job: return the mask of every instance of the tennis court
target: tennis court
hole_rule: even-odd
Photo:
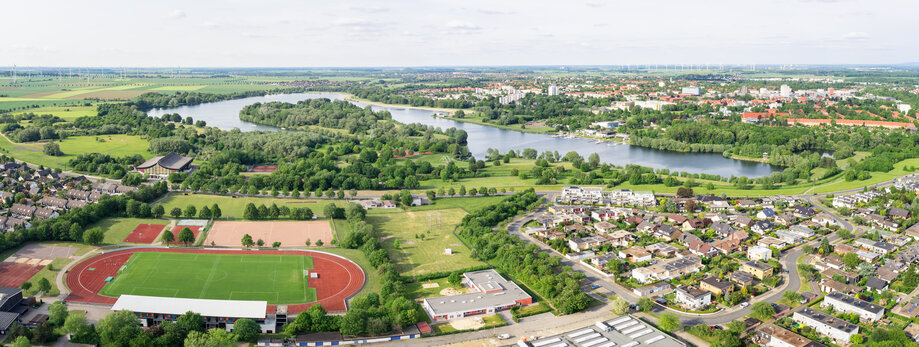
[[[128,243],[143,243],[148,244],[154,242],[162,232],[166,226],[166,224],[140,224],[122,241]]]

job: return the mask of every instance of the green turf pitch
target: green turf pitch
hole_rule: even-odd
[[[271,304],[296,304],[316,301],[316,289],[308,287],[308,281],[304,272],[313,268],[312,257],[293,255],[264,255],[202,254],[155,252],[141,252],[132,255],[122,272],[116,276],[114,280],[104,286],[100,293],[105,296],[116,297],[125,294],[171,297],[229,300],[263,300]]]

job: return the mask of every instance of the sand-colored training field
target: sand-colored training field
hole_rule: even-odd
[[[322,240],[325,245],[330,245],[333,238],[333,233],[329,221],[325,220],[315,221],[268,221],[264,222],[252,221],[218,221],[214,223],[208,234],[204,244],[220,246],[240,247],[242,237],[248,233],[254,241],[262,239],[268,247],[275,242],[281,242],[282,247],[296,247],[304,245],[308,238],[314,246],[317,240]]]

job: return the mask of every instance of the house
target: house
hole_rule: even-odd
[[[601,245],[607,242],[604,238],[596,236],[590,236],[583,238],[569,238],[568,243],[569,248],[575,251],[582,251],[590,249]]]
[[[784,226],[789,226],[793,224],[797,221],[797,217],[794,215],[790,213],[785,212],[780,214],[776,216],[775,217],[774,219],[776,223]]]
[[[663,242],[659,242],[645,247],[648,251],[659,256],[664,257],[668,257],[676,255],[679,251],[679,249],[669,244]]]
[[[594,229],[601,233],[609,233],[619,228],[615,225],[611,223],[605,222],[598,222],[593,225]]]
[[[883,291],[888,289],[888,282],[876,277],[870,277],[865,284],[867,288],[879,293]]]
[[[687,218],[681,215],[677,214],[668,214],[667,217],[668,222],[672,223],[676,225],[680,225],[687,221]]]
[[[720,222],[716,222],[711,225],[711,229],[718,235],[722,237],[726,237],[735,231],[735,229],[728,224]]]
[[[16,203],[18,204],[13,204],[9,210],[12,215],[16,217],[25,219],[29,219],[33,217],[37,207],[33,206],[29,206]]]
[[[664,281],[660,281],[655,283],[633,289],[633,293],[641,297],[650,296],[656,296],[665,295],[672,291],[673,287],[668,283]]]
[[[801,218],[810,218],[816,215],[816,211],[813,208],[805,206],[796,206],[793,210],[792,212],[796,217]]]
[[[692,286],[683,285],[676,288],[676,293],[675,300],[684,307],[690,309],[700,309],[711,304],[711,292]]]
[[[565,257],[570,260],[579,260],[584,259],[591,258],[595,256],[595,252],[588,250],[586,251],[576,252],[572,252],[565,254]]]
[[[631,276],[641,283],[648,283],[660,280],[668,280],[680,277],[687,274],[699,272],[704,267],[700,258],[695,256],[687,256],[682,258],[676,258],[665,260],[649,266],[636,268],[632,270]]]
[[[767,261],[771,259],[773,254],[772,249],[767,247],[759,246],[750,247],[747,251],[747,257],[752,260],[757,261]]]
[[[162,178],[166,178],[169,174],[177,172],[185,172],[189,171],[193,158],[182,156],[173,152],[172,152],[164,156],[156,156],[135,167],[137,171],[143,174]]]
[[[798,323],[811,327],[819,333],[844,343],[848,343],[852,335],[858,334],[860,328],[856,325],[852,324],[830,315],[810,308],[804,308],[793,313],[792,320]]]
[[[826,295],[821,303],[821,307],[833,307],[836,312],[854,313],[859,315],[861,320],[870,321],[879,321],[884,315],[885,308],[845,294],[837,292],[833,292]]]
[[[859,249],[850,245],[846,244],[838,244],[834,246],[834,252],[841,255],[844,255],[848,253],[853,253],[858,251]]]
[[[668,241],[676,240],[683,235],[681,231],[675,227],[669,225],[663,224],[665,225],[660,225],[657,229],[652,232],[652,235],[658,238]]]
[[[631,262],[635,263],[636,262],[650,261],[652,258],[651,253],[641,247],[634,246],[624,250],[620,250],[617,255],[622,259],[626,259]]]
[[[563,187],[562,191],[558,199],[559,202],[569,203],[598,204],[603,201],[602,187],[585,187],[570,186],[566,187]]]
[[[709,204],[708,206],[709,210],[714,211],[724,211],[730,209],[731,206],[727,202],[722,200],[717,200],[719,201],[714,201]]]
[[[34,212],[34,218],[41,219],[46,219],[53,218],[59,216],[59,214],[55,211],[50,209],[44,208],[36,208]]]
[[[753,225],[753,219],[749,217],[745,216],[739,216],[734,220],[734,224],[741,228],[749,227]]]
[[[893,207],[895,208],[890,208],[887,213],[888,216],[893,218],[904,219],[908,219],[910,215],[910,211],[903,209]]]
[[[788,245],[786,242],[770,236],[766,236],[758,240],[757,245],[769,248],[770,247],[774,247],[778,249],[782,249]]]
[[[820,343],[816,342],[771,323],[758,328],[754,337],[754,342],[764,347],[827,347]]]
[[[885,255],[896,250],[898,248],[894,245],[886,242],[869,240],[870,239],[858,238],[853,244],[861,249]]]
[[[751,274],[741,270],[739,270],[732,273],[729,277],[730,280],[736,283],[742,287],[748,287],[753,285],[755,277]]]
[[[777,215],[776,214],[772,209],[768,208],[764,208],[764,209],[760,211],[756,214],[757,218],[762,219],[769,219],[773,218]]]
[[[602,255],[590,259],[590,263],[596,267],[601,269],[605,267],[608,262],[619,257],[612,253],[607,253]]]
[[[716,295],[729,295],[734,292],[734,285],[732,282],[718,278],[719,277],[710,276],[700,281],[699,288],[710,292]]]
[[[800,225],[793,225],[789,227],[788,231],[797,235],[803,238],[809,238],[814,236],[817,234],[810,228],[805,226],[798,224]]]
[[[773,223],[769,221],[761,220],[762,221],[757,221],[751,226],[751,230],[757,233],[762,235],[774,229],[775,228]]]
[[[758,205],[755,201],[749,200],[739,200],[736,202],[736,206],[740,208],[753,208],[758,206]]]
[[[838,223],[835,218],[834,218],[830,215],[826,213],[818,213],[818,214],[814,216],[811,220],[812,221],[819,224],[823,226],[838,225]]]
[[[746,261],[741,266],[741,270],[749,273],[761,280],[768,276],[772,275],[774,270],[773,266],[763,262],[759,261]]]
[[[719,254],[719,252],[712,244],[704,242],[700,240],[695,240],[689,243],[688,247],[691,253],[698,256],[710,258],[715,256]]]
[[[828,268],[821,271],[820,274],[829,278],[833,278],[837,276],[841,276],[847,283],[855,283],[858,279],[858,275],[854,273],[844,271],[832,268]]]
[[[915,240],[919,240],[919,223],[916,223],[905,230],[906,235],[911,237]]]
[[[790,244],[794,244],[802,241],[802,237],[794,233],[792,233],[786,230],[776,230],[775,233],[776,237],[781,240]]]
[[[743,245],[742,241],[737,239],[725,238],[716,241],[712,243],[712,247],[724,254],[729,254],[740,250]]]
[[[624,247],[628,246],[633,239],[633,235],[626,231],[622,230],[618,230],[618,231],[604,236],[613,246],[618,247]]]

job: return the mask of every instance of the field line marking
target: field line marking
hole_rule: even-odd
[[[204,294],[209,288],[210,285],[215,273],[216,269],[217,268],[220,261],[223,257],[219,254],[214,258],[217,260],[215,260],[208,277],[201,291],[198,296],[198,298],[202,298]]]

